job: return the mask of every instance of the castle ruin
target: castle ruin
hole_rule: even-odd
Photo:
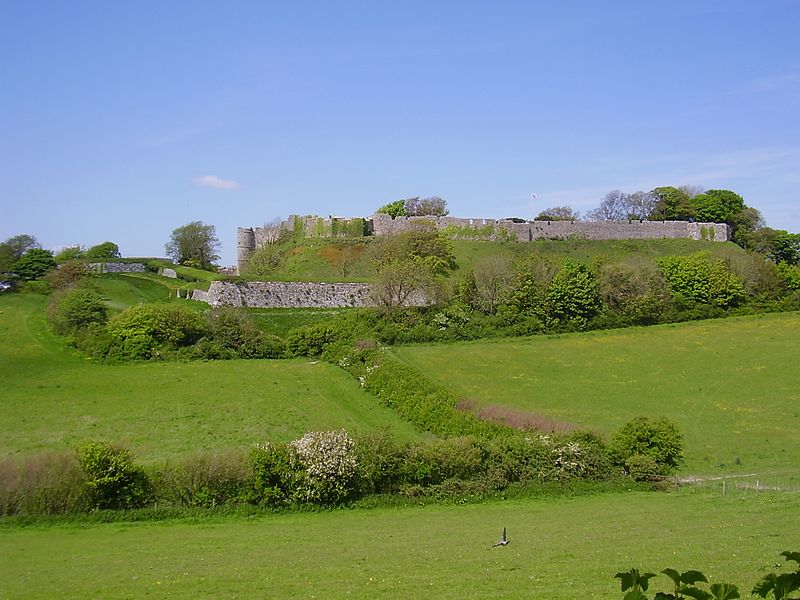
[[[430,223],[454,239],[530,241],[542,239],[554,240],[576,238],[592,240],[654,239],[677,238],[724,242],[730,240],[730,227],[724,223],[701,223],[682,221],[525,221],[518,219],[478,219],[443,216],[398,217],[377,213],[368,218],[352,218],[305,216],[292,215],[280,223],[251,228],[237,228],[237,265],[240,274],[254,251],[277,241],[284,234],[296,234],[311,238],[346,238],[390,235],[413,229],[418,223]]]

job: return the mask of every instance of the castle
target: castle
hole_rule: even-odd
[[[731,234],[729,226],[724,223],[700,223],[681,221],[526,221],[519,219],[475,219],[444,216],[404,217],[393,218],[389,215],[379,213],[366,218],[352,218],[305,216],[291,215],[285,220],[275,224],[252,228],[237,228],[237,268],[242,272],[251,254],[258,249],[278,240],[283,232],[293,233],[312,238],[333,238],[383,236],[410,230],[418,223],[423,222],[432,224],[454,239],[530,241],[541,239],[566,239],[574,237],[592,240],[645,239],[681,238],[698,240],[729,241]]]

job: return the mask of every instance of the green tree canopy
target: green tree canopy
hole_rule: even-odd
[[[386,214],[390,215],[393,219],[399,216],[406,216],[405,207],[406,200],[402,199],[387,204],[382,206],[375,211],[380,214]]]
[[[101,259],[120,258],[120,252],[117,244],[111,241],[107,241],[94,246],[88,249],[85,254],[85,257],[89,259]]]
[[[183,226],[177,228],[172,232],[170,240],[165,246],[165,252],[178,263],[185,264],[212,271],[214,261],[219,259],[218,252],[221,246],[216,234],[214,225],[207,225],[199,221],[194,221]]]
[[[15,273],[21,278],[27,280],[31,280],[36,279],[46,274],[57,266],[54,258],[52,252],[38,248],[31,248],[14,263],[10,266],[10,270]]]
[[[11,237],[0,244],[0,273],[9,271],[12,264],[19,260],[25,252],[31,249],[42,248],[35,237],[27,234],[21,234]]]
[[[715,222],[719,223],[726,222],[733,225],[733,221],[735,216],[746,208],[743,198],[739,195],[729,190],[710,190],[698,195],[691,199],[691,204],[694,214],[694,218],[699,221],[706,222]]]

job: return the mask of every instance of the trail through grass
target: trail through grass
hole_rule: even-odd
[[[614,573],[634,567],[657,572],[667,567],[702,570],[712,581],[737,583],[745,598],[755,582],[779,561],[779,551],[797,548],[796,532],[800,523],[800,495],[753,494],[720,496],[690,491],[677,494],[631,493],[457,506],[337,511],[314,514],[289,514],[201,523],[176,522],[18,528],[0,528],[0,587],[4,598],[50,598],[57,589],[60,598],[366,598],[478,598],[607,600],[622,597]],[[511,543],[503,548],[491,548],[506,526]],[[653,582],[653,589],[667,591],[666,576]]]
[[[800,370],[796,364],[800,355],[800,312],[641,328],[489,342],[393,348],[393,353],[480,406],[501,405],[592,428],[611,434],[634,416],[666,417],[678,423],[686,436],[686,472],[696,474],[733,474],[758,473],[773,481],[800,482]]]

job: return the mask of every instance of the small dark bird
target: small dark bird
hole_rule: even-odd
[[[505,546],[511,542],[507,539],[507,534],[505,526],[503,529],[502,535],[502,539],[498,542],[493,545],[493,547],[501,546]]]

